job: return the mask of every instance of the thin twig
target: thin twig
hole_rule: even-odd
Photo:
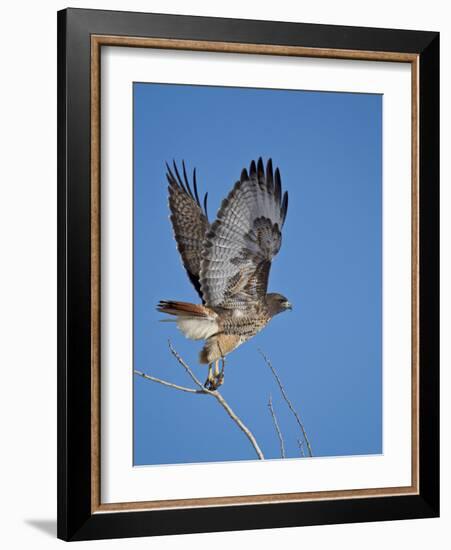
[[[301,429],[304,439],[307,445],[309,456],[312,457],[313,455],[311,447],[306,431],[298,413],[297,413],[288,397],[284,387],[276,371],[271,362],[261,349],[258,349],[260,353],[273,374],[277,382],[283,397],[294,416],[298,424]]]
[[[134,373],[144,378],[171,388],[190,393],[206,393],[202,391],[182,386],[166,381],[144,373],[135,369]]]
[[[264,460],[264,455],[251,431],[245,425],[241,420],[234,412],[225,400],[223,396],[216,390],[207,392],[214,396],[216,399],[222,406],[230,417],[238,426],[242,430],[249,440],[254,448],[257,455],[260,460]]]
[[[304,446],[304,442],[301,440],[299,439],[297,440],[300,451],[302,457],[305,457]]]
[[[204,386],[195,375],[191,369],[185,362],[178,353],[173,347],[171,342],[172,341],[168,340],[168,346],[171,352],[177,360],[179,363],[185,370],[191,378],[196,385],[203,390],[207,390]]]
[[[199,389],[198,390],[175,384],[135,370],[134,373],[150,381],[156,382],[171,388],[185,392],[203,395],[209,395],[215,398],[220,405],[222,406],[229,416],[246,436],[252,445],[259,459],[264,460],[265,457],[254,436],[250,430],[236,414],[220,393],[216,390],[209,390],[202,384],[190,368],[173,347],[170,341],[168,341],[169,348],[171,352]]]
[[[270,413],[271,414],[274,426],[279,439],[281,458],[285,458],[286,457],[285,452],[285,447],[283,437],[274,409],[272,401],[272,396],[270,395],[269,397],[268,406]]]

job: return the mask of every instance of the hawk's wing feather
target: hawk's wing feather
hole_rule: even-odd
[[[184,162],[182,162],[183,174],[183,180],[178,169],[174,161],[173,170],[166,164],[168,182],[170,216],[179,253],[190,280],[203,301],[200,285],[199,277],[201,262],[201,253],[205,235],[209,227],[207,212],[207,192],[204,198],[204,208],[202,208],[198,192],[195,169],[193,173],[193,183],[191,189]]]
[[[280,249],[282,237],[281,232],[286,216],[288,204],[288,195],[286,191],[282,198],[280,173],[277,168],[274,174],[271,159],[267,164],[265,171],[261,157],[257,164],[251,163],[249,173],[243,169],[240,179],[222,204],[217,219],[212,225],[207,233],[202,254],[200,277],[201,291],[207,305],[211,307],[222,307],[228,309],[245,309],[256,306],[264,300],[267,290],[271,261]]]

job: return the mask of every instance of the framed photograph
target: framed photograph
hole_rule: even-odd
[[[59,367],[58,372],[58,537],[77,540],[432,517],[439,515],[439,279],[439,34],[430,32],[72,9],[58,12]]]

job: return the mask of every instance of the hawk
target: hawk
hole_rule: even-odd
[[[174,161],[172,170],[166,163],[167,171],[170,217],[178,250],[190,280],[202,300],[202,305],[176,301],[160,301],[156,310],[176,317],[177,326],[186,337],[195,340],[205,340],[205,344],[200,353],[199,360],[201,364],[208,364],[209,369],[205,387],[213,391],[222,384],[224,378],[225,356],[261,331],[274,316],[292,307],[289,301],[280,293],[267,293],[271,262],[280,250],[282,239],[282,229],[286,218],[288,203],[288,192],[282,193],[280,172],[277,167],[274,173],[271,158],[264,169],[262,158],[251,162],[249,170],[243,169],[240,177],[227,197],[223,200],[214,223],[209,224],[207,210],[207,192],[201,205],[194,169],[191,187],[183,161],[183,179]],[[221,359],[222,363],[221,372],[218,365]]]

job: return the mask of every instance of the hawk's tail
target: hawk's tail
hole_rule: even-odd
[[[163,300],[158,303],[157,308],[158,312],[165,313],[171,315],[186,317],[209,317],[209,312],[205,307],[201,305],[178,301],[167,301]]]
[[[202,305],[176,301],[160,301],[156,309],[162,313],[164,313],[175,316],[178,327],[186,337],[195,340],[206,339],[217,333],[219,329],[217,321],[218,317],[216,313]]]

